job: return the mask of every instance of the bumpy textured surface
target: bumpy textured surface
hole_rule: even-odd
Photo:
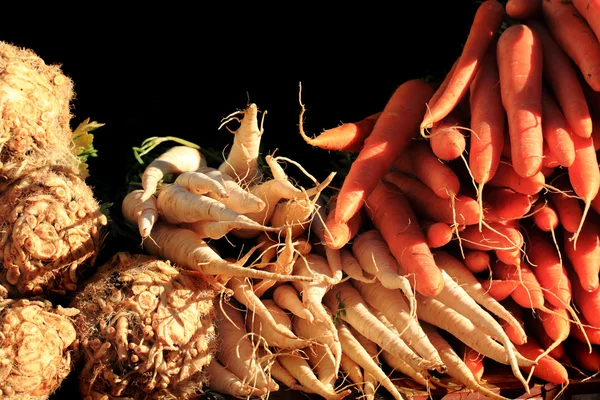
[[[0,195],[0,282],[8,291],[10,297],[37,295],[63,295],[76,290],[78,282],[85,277],[93,265],[104,237],[107,220],[94,196],[90,187],[79,177],[78,172],[63,168],[43,168],[30,173],[16,182]]]
[[[123,252],[115,255],[94,274],[90,282],[74,297],[71,306],[81,311],[75,322],[81,348],[82,366],[79,376],[81,396],[87,400],[124,398],[141,399],[188,399],[198,395],[206,381],[205,367],[211,362],[217,345],[214,324],[214,293],[200,277],[188,271],[177,269],[166,262],[144,255],[137,255]]]
[[[69,126],[71,118],[70,104],[74,96],[72,81],[62,73],[58,65],[48,65],[31,50],[20,48],[8,43],[0,41],[0,189],[14,180],[44,165],[62,164],[76,167],[78,162],[72,153],[72,131]]]
[[[6,300],[0,300],[0,400],[36,400],[47,399],[60,385],[73,368],[73,346],[76,340],[76,332],[71,318],[79,311],[71,308],[54,307],[46,300]]]

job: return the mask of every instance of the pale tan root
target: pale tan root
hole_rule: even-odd
[[[492,399],[502,400],[506,400],[506,398],[486,388],[480,384],[461,358],[453,349],[450,345],[439,333],[435,327],[423,322],[423,328],[429,339],[437,349],[444,362],[448,368],[446,373],[454,378],[471,390],[478,392]]]
[[[200,220],[192,223],[182,224],[182,226],[195,232],[200,236],[204,238],[217,239],[223,238],[225,236],[233,230],[238,229],[247,229],[261,231],[277,232],[280,229],[261,225],[249,219],[234,221],[214,221]]]
[[[138,226],[138,230],[142,240],[146,239],[149,236],[153,226],[158,219],[158,211],[155,196],[150,196],[146,201],[142,201],[142,197],[143,191],[141,190],[134,190],[126,195],[122,202],[122,213],[124,218],[131,223]]]
[[[334,284],[338,283],[343,279],[344,265],[342,260],[341,249],[332,249],[327,246],[324,246],[325,250],[325,255],[331,270],[332,283]],[[312,220],[311,227],[311,233],[315,233],[321,244],[325,244],[325,232],[326,228],[325,224],[326,216],[326,206],[323,200],[319,198],[316,204],[317,204],[315,216]]]
[[[363,270],[358,262],[352,253],[348,248],[340,248],[340,254],[343,272],[347,275],[352,279],[361,282],[367,283],[371,283],[377,281],[377,277],[373,275],[369,277],[364,275]]]
[[[281,365],[288,370],[301,385],[305,388],[310,388],[310,390],[328,400],[339,400],[351,394],[350,388],[336,393],[332,388],[325,385],[318,379],[309,363],[301,356],[297,354],[293,354],[286,352],[282,352],[278,355],[278,359]]]
[[[321,374],[318,378],[323,382],[328,382],[338,376],[339,370],[338,356],[341,361],[342,348],[339,341],[337,329],[334,327],[335,331],[332,331],[330,326],[327,323],[317,320],[312,323],[305,319],[294,316],[292,319],[294,332],[300,337],[308,339],[315,343],[314,346],[320,345],[326,347],[330,350],[323,353],[323,357],[330,357],[330,359],[323,362],[328,365],[333,365],[333,369],[321,370]],[[327,371],[331,372],[329,376],[324,375]]]
[[[259,212],[264,209],[266,205],[262,199],[253,194],[243,187],[230,176],[215,169],[206,167],[199,170],[200,173],[203,173],[214,180],[220,183],[225,189],[227,193],[227,197],[221,198],[210,193],[207,194],[208,196],[221,201],[229,208],[240,214],[244,214],[254,212]]]
[[[324,346],[318,343],[305,347],[304,351],[307,357],[307,360],[312,367],[318,379],[324,384],[329,387],[334,388],[334,385],[337,378],[337,375],[335,363],[335,359],[331,350],[328,346]]]
[[[209,388],[223,394],[231,395],[231,396],[242,399],[251,396],[262,396],[267,393],[266,389],[258,389],[244,383],[235,375],[217,361],[214,358],[207,368],[207,373],[209,377]]]
[[[150,254],[162,259],[166,259],[179,265],[183,268],[205,275],[233,276],[263,279],[270,279],[288,281],[309,281],[315,278],[307,276],[281,275],[248,267],[243,267],[240,262],[234,263],[224,260],[199,236],[194,232],[190,230],[159,221],[154,226],[149,240],[145,241],[144,248]]]
[[[323,301],[324,296],[333,286],[329,281],[331,270],[327,262],[324,258],[313,253],[311,253],[302,258],[298,258],[294,264],[293,275],[298,276],[317,276],[318,278],[307,284],[299,284],[299,281],[292,284],[301,295],[304,306],[309,310],[316,320],[321,321],[327,325],[329,330],[334,336],[334,341],[339,342],[337,335],[337,330],[330,314],[324,306]],[[338,344],[332,350],[336,359],[336,371],[339,371],[339,364],[341,356],[341,350]]]
[[[346,354],[364,369],[363,373],[367,379],[367,374],[372,375],[376,382],[381,383],[383,387],[387,389],[394,398],[398,400],[404,399],[390,379],[383,371],[380,366],[378,360],[379,349],[376,344],[365,337],[357,331],[353,331],[352,327],[340,321],[337,325],[344,354]]]
[[[360,294],[365,301],[378,312],[382,314],[395,328],[400,336],[406,343],[410,343],[415,352],[425,359],[434,363],[433,368],[443,371],[443,363],[435,348],[428,339],[423,331],[417,318],[410,315],[410,307],[401,292],[397,290],[385,288],[379,281],[372,283],[364,283],[356,281],[352,281],[353,286],[357,289]]]
[[[245,184],[258,181],[262,178],[262,172],[258,164],[258,160],[260,148],[260,143],[263,132],[262,127],[259,128],[258,121],[258,109],[256,104],[252,103],[242,112],[235,112],[224,118],[219,129],[232,120],[237,120],[241,123],[235,133],[232,145],[226,160],[219,166],[218,170],[234,178],[239,182]],[[241,121],[235,116],[238,114],[243,114]]]
[[[258,348],[258,354],[259,360],[263,369],[269,373],[271,377],[277,380],[282,383],[289,388],[294,390],[299,385],[295,378],[284,368],[281,365],[277,359],[277,354],[272,353],[264,348]]]
[[[255,314],[262,317],[263,325],[262,329],[271,329],[276,333],[284,337],[291,339],[298,339],[296,335],[284,325],[278,323],[264,304],[261,299],[256,296],[252,290],[252,287],[246,278],[237,277],[233,277],[227,282],[227,287],[233,291],[233,297]]]
[[[192,193],[199,195],[204,195],[210,193],[219,200],[226,198],[229,195],[222,183],[210,177],[206,174],[198,171],[191,171],[189,172],[185,172],[181,174],[175,179],[174,183],[182,186]]]
[[[278,328],[286,331],[296,338],[292,338],[282,335],[271,327],[271,322],[267,322],[262,313],[258,313],[248,310],[246,318],[246,327],[247,331],[254,334],[253,338],[257,343],[264,340],[262,344],[270,347],[275,347],[283,349],[299,349],[310,345],[311,341],[307,339],[299,339],[292,331],[292,322],[288,315],[270,299],[266,299],[261,301],[267,311],[270,318],[272,318]]]
[[[206,161],[198,150],[187,146],[173,146],[155,159],[145,169],[142,176],[142,186],[144,190],[141,200],[145,201],[151,197],[156,191],[159,182],[168,174],[177,174],[194,171],[202,166],[206,165]]]
[[[221,364],[239,378],[243,383],[259,390],[274,391],[278,390],[278,385],[267,376],[264,370],[259,363],[256,349],[252,343],[245,328],[244,318],[241,312],[228,303],[224,302],[219,302],[215,307],[217,313],[216,326],[217,333],[221,341],[221,345],[217,354],[217,358]]]
[[[363,232],[355,237],[352,245],[352,252],[362,269],[372,275],[376,276],[383,286],[389,289],[401,289],[409,302],[412,316],[416,315],[416,302],[414,292],[408,279],[402,274],[402,270],[394,256],[392,254],[387,243],[380,233],[375,229],[371,229]]]
[[[294,315],[300,318],[305,319],[310,323],[313,323],[314,318],[310,311],[304,306],[296,289],[290,284],[284,283],[275,289],[272,296],[275,303],[281,308],[289,311]]]
[[[370,312],[365,301],[357,290],[353,288],[349,282],[344,282],[337,285],[328,292],[324,298],[324,304],[343,321],[352,326],[363,335],[377,344],[382,348],[403,359],[413,368],[419,373],[435,366],[435,362],[424,359],[418,355],[399,337],[395,335]]]
[[[501,344],[497,342],[490,336],[474,325],[473,322],[459,313],[455,310],[436,299],[417,294],[419,308],[417,312],[419,319],[445,330],[470,347],[481,354],[490,358],[502,364],[509,365],[509,361],[507,351]],[[520,367],[527,367],[532,366],[534,362],[525,358],[520,353],[515,352],[516,359]]]
[[[277,256],[275,263],[271,263],[264,269],[266,271],[283,274],[291,274],[293,270],[293,265],[298,255],[296,254],[292,236],[291,227],[288,226],[284,228],[285,230],[285,242],[281,251]],[[276,281],[272,280],[261,280],[253,285],[254,292],[258,297],[262,297],[264,293],[276,284]]]
[[[342,353],[342,355],[340,367],[350,381],[353,382],[356,388],[359,392],[363,392],[363,385],[364,379],[363,372],[360,365],[350,358],[346,353]]]
[[[434,259],[439,267],[448,273],[452,279],[461,286],[470,297],[490,312],[509,323],[515,329],[519,332],[522,338],[526,341],[527,336],[521,325],[511,313],[500,303],[488,294],[479,281],[473,274],[461,261],[456,259],[446,252],[439,250],[434,253]]]

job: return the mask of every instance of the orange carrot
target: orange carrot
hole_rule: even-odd
[[[324,130],[321,134],[313,138],[307,136],[303,128],[303,115],[305,111],[305,106],[301,103],[302,110],[300,116],[300,121],[299,126],[301,135],[306,142],[312,146],[327,150],[331,150],[351,152],[359,152],[363,145],[365,140],[371,133],[375,124],[381,113],[380,111],[356,122],[344,123],[336,127]]]
[[[541,16],[541,4],[543,0],[507,0],[505,7],[507,15],[517,20],[527,20],[536,18]]]
[[[417,291],[425,296],[433,296],[441,292],[444,282],[441,272],[434,260],[418,221],[406,197],[399,189],[389,182],[381,181],[366,201],[366,209],[373,223],[387,242],[391,252],[414,284]]]
[[[492,266],[494,277],[503,280],[513,280],[519,282],[518,286],[511,294],[512,299],[523,308],[545,309],[544,302],[544,297],[541,285],[529,267],[522,265],[519,267],[498,262]]]
[[[496,56],[496,46],[494,42],[488,50],[482,62],[481,66],[470,87],[470,105],[471,111],[470,126],[473,132],[470,139],[469,158],[469,166],[474,180],[479,184],[478,193],[478,198],[481,199],[483,187],[495,174],[499,164],[504,142],[506,114],[502,104],[500,89],[498,84],[499,78]]]
[[[510,323],[506,321],[500,321],[501,324],[506,334],[510,339],[513,344],[523,344],[527,342],[527,336],[524,337],[522,334],[525,328],[524,321],[524,309],[519,305],[511,298],[508,298],[501,303],[513,317],[520,324],[520,329]],[[499,282],[497,279],[495,282]]]
[[[554,155],[561,166],[566,167],[571,166],[575,158],[575,150],[570,127],[552,94],[543,88],[542,95],[542,116],[543,124],[542,128],[544,140],[548,145],[550,152]]]
[[[600,41],[600,5],[597,1],[589,0],[572,0],[573,4],[579,13],[581,14],[595,34]]]
[[[576,273],[581,286],[587,291],[596,291],[600,286],[598,275],[600,271],[600,224],[594,220],[589,220],[584,223],[578,245],[576,250],[574,242],[568,240],[568,236],[565,234],[564,245],[565,253],[571,264],[572,268]]]
[[[584,201],[584,207],[582,216],[577,230],[570,239],[574,242],[574,247],[576,247],[577,240],[593,200],[598,194],[600,190],[600,170],[598,166],[598,160],[592,138],[584,138],[574,135],[573,137],[576,154],[574,162],[568,169],[569,180],[575,193]]]
[[[416,141],[409,146],[405,153],[401,154],[395,162],[393,167],[402,172],[413,175],[427,186],[438,196],[444,199],[448,199],[458,194],[460,187],[460,182],[458,177],[454,171],[445,163],[440,161],[433,152],[430,145],[424,141]]]
[[[574,322],[572,322],[571,334],[571,338],[576,340],[587,345],[589,340],[589,344],[600,344],[600,328],[591,327],[583,315],[581,315],[580,318],[581,326],[578,325]]]
[[[335,223],[346,223],[362,207],[364,202],[374,189],[383,175],[390,170],[400,153],[406,149],[412,141],[427,100],[431,97],[433,90],[429,84],[419,79],[413,79],[405,82],[398,87],[386,105],[375,125],[371,134],[365,141],[363,147],[352,164],[339,193],[335,213]]]
[[[465,250],[465,256],[463,262],[468,269],[475,274],[490,270],[490,257],[488,251],[478,250]]]
[[[585,344],[576,341],[568,342],[567,348],[570,355],[573,360],[577,366],[585,370],[590,372],[597,373],[600,369],[600,353],[597,348],[593,347],[591,351]]]
[[[511,160],[516,173],[522,177],[531,177],[540,171],[542,165],[543,151],[543,138],[541,121],[542,115],[542,53],[541,44],[536,34],[527,25],[520,24],[510,26],[500,35],[497,45],[497,56],[502,102],[507,114],[508,125],[511,145]]]
[[[545,289],[543,294],[548,303],[558,308],[563,309],[570,307],[572,292],[571,284],[558,252],[542,232],[532,229],[528,230],[529,245],[527,252],[528,258],[532,265],[531,269],[543,289]]]
[[[455,230],[449,225],[445,223],[441,222],[435,222],[427,221],[425,222],[419,222],[422,228],[426,238],[427,243],[430,248],[437,248],[442,247],[449,243],[452,239]]]
[[[487,193],[483,196],[484,214],[484,220],[489,222],[511,220],[516,220],[525,216],[531,209],[537,197],[517,192],[509,188],[501,187],[489,187]]]
[[[479,221],[479,206],[475,200],[465,195],[458,194],[453,202],[452,199],[442,199],[435,195],[431,189],[417,179],[400,172],[393,171],[384,175],[383,180],[391,183],[400,189],[409,200],[414,210],[419,217],[449,224],[456,224],[460,226],[477,224]]]
[[[443,119],[454,109],[465,94],[479,67],[487,49],[496,36],[502,22],[504,14],[504,7],[496,0],[486,0],[477,9],[466,41],[453,73],[447,85],[443,90],[434,104],[430,103],[420,125],[420,131],[423,136],[426,129],[432,128],[435,123]]]
[[[459,353],[462,357],[462,359],[465,364],[470,370],[477,381],[481,381],[484,371],[484,361],[485,357],[481,354],[470,347],[459,341],[458,340]]]
[[[587,101],[576,70],[571,60],[558,44],[544,23],[532,20],[526,23],[539,36],[542,46],[544,79],[552,90],[565,117],[569,125],[574,133],[582,137],[589,137],[592,131],[592,121]],[[542,1],[538,1],[541,11],[541,5]]]
[[[584,78],[593,90],[600,91],[600,44],[593,31],[571,1],[549,0],[542,1],[542,9],[544,21],[549,30],[557,42],[579,68]]]
[[[482,278],[481,282],[482,286],[487,292],[493,298],[498,301],[502,301],[509,297],[512,293],[520,284],[517,280],[511,280],[489,279],[483,280]]]
[[[551,232],[558,228],[559,222],[559,218],[558,214],[556,210],[552,204],[547,202],[540,202],[535,205],[533,209],[532,214],[533,221],[537,227],[541,230],[545,232]]]
[[[549,199],[551,205],[556,211],[561,225],[567,232],[572,233],[576,232],[580,222],[583,218],[583,212],[580,205],[580,200],[574,196],[572,187],[568,180],[567,175],[560,175],[553,181],[553,185],[560,191],[548,193],[546,197]]]
[[[569,380],[568,373],[564,366],[547,354],[541,358],[533,369],[533,375],[547,382],[558,384],[566,384]],[[544,350],[536,340],[530,337],[526,343],[521,345],[515,345],[517,351],[527,358],[534,359],[543,354]],[[531,371],[531,367],[522,367],[527,372]]]
[[[451,161],[461,157],[466,148],[466,140],[465,136],[461,131],[466,124],[465,119],[460,110],[455,109],[442,119],[434,124],[431,128],[428,136],[430,145],[433,152],[438,158],[444,161]]]
[[[497,222],[493,222],[479,230],[476,225],[471,225],[466,227],[461,234],[462,241],[465,248],[484,251],[491,250],[505,250],[520,249],[524,242],[523,237],[518,228],[515,228],[503,225]]]

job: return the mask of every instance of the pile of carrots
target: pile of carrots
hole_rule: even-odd
[[[260,136],[256,104],[243,112],[228,158],[217,168],[207,167],[198,150],[179,145],[156,159],[144,172],[143,189],[131,192],[123,203],[123,216],[138,226],[145,250],[201,274],[223,293],[217,306],[217,331],[221,345],[208,372],[210,389],[240,398],[263,397],[284,387],[338,400],[357,390],[371,399],[381,385],[394,399],[409,398],[415,390],[468,388],[491,398],[504,398],[484,381],[488,360],[508,366],[527,393],[535,380],[566,386],[570,380],[600,372],[600,171],[597,152],[600,138],[600,2],[550,0],[485,0],[478,8],[462,52],[439,87],[415,78],[397,87],[382,111],[357,122],[340,125],[311,138],[304,132],[301,113],[300,131],[307,143],[325,150],[352,153],[353,161],[338,192],[329,187],[334,173],[319,183],[301,165],[295,165],[315,182],[308,190],[294,184],[280,164],[294,162],[286,157],[265,156],[266,168],[258,163]],[[210,243],[227,235],[250,241],[254,246],[241,257],[220,256]],[[177,178],[169,184],[161,180],[170,173]]]

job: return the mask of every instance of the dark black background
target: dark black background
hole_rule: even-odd
[[[48,63],[62,65],[63,72],[74,80],[76,96],[73,102],[73,127],[86,118],[106,124],[94,133],[98,157],[89,160],[91,176],[88,180],[101,202],[115,201],[126,184],[126,172],[135,163],[132,148],[151,136],[177,136],[194,142],[205,148],[222,149],[234,138],[225,129],[217,130],[222,118],[252,102],[268,112],[265,118],[263,144],[265,153],[278,149],[278,154],[300,161],[318,180],[328,176],[332,154],[305,144],[298,132],[299,103],[298,98],[299,82],[303,86],[302,99],[306,107],[305,126],[308,133],[314,135],[341,122],[354,121],[381,110],[396,87],[408,79],[429,77],[440,81],[462,51],[478,2],[462,1],[360,2],[353,6],[346,3],[273,3],[272,7],[255,4],[205,3],[186,6],[175,3],[143,3],[128,11],[123,7],[83,10],[63,10],[64,16],[54,21],[54,14],[48,16],[43,27],[35,26],[27,20],[17,18],[4,25],[1,40],[32,49]],[[52,399],[75,398],[75,382],[71,378]],[[288,393],[271,393],[271,398],[292,398]]]

